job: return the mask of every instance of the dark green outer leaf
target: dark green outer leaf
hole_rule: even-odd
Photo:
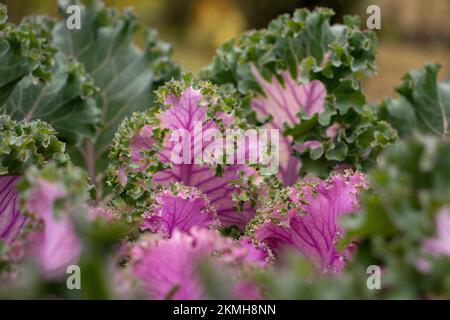
[[[441,65],[436,64],[428,64],[420,69],[411,71],[404,76],[402,85],[397,88],[397,92],[401,95],[398,99],[389,99],[384,101],[379,107],[381,116],[393,124],[403,139],[411,136],[412,132],[418,130],[423,133],[441,136],[449,135],[450,107],[450,80],[438,82],[438,73]]]
[[[58,54],[56,58],[56,63],[53,69],[52,79],[47,83],[40,82],[34,84],[31,77],[25,77],[17,84],[11,95],[4,105],[0,108],[0,112],[9,115],[16,120],[24,120],[40,119],[52,125],[57,131],[60,138],[72,145],[80,143],[84,137],[94,137],[97,124],[99,120],[99,113],[93,99],[88,97],[84,98],[85,95],[90,93],[93,89],[88,77],[85,73],[82,66],[75,62],[71,62],[63,54]]]
[[[31,23],[26,22],[18,26],[6,23],[7,14],[5,5],[0,4],[0,107],[5,102],[19,81],[25,76],[30,75],[39,79],[48,80],[50,76],[49,69],[51,67],[54,51],[48,44],[46,38],[40,36],[36,26]]]
[[[101,124],[96,133],[94,138],[85,140],[83,144],[70,150],[74,161],[87,167],[92,180],[96,181],[99,186],[107,165],[107,152],[111,141],[120,122],[134,111],[145,110],[152,106],[154,97],[153,91],[165,80],[178,75],[178,69],[170,60],[170,50],[169,46],[159,41],[154,32],[147,32],[147,37],[143,51],[135,45],[133,39],[139,27],[134,16],[129,12],[121,13],[104,7],[100,1],[87,1],[86,6],[82,6],[81,18],[81,30],[67,30],[64,20],[57,24],[53,33],[53,43],[59,50],[83,64],[85,69],[92,77],[95,85],[99,90],[95,95],[95,101],[101,112]],[[79,3],[74,1],[60,1],[60,8],[63,15],[68,4]]]

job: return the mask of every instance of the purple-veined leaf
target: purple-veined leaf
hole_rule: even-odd
[[[255,238],[259,241],[266,243],[276,256],[286,249],[293,249],[300,253],[311,262],[322,272],[339,273],[354,248],[354,244],[349,244],[343,251],[339,251],[336,246],[338,241],[343,237],[344,231],[338,222],[341,217],[357,210],[359,205],[359,198],[360,190],[367,187],[364,175],[358,173],[342,175],[338,174],[328,179],[315,184],[301,183],[285,189],[281,198],[273,201],[261,210],[259,223],[253,229]]]
[[[319,114],[325,110],[325,104],[326,88],[320,81],[314,80],[305,84],[298,84],[287,71],[282,72],[282,77],[285,83],[281,83],[274,75],[270,82],[265,79],[254,66],[253,73],[265,94],[259,95],[252,100],[251,105],[259,117],[264,117],[271,116],[272,120],[265,125],[269,128],[276,129],[283,133],[285,125],[291,127],[300,122],[300,120],[296,115],[302,111],[311,116],[315,114]],[[300,161],[297,157],[293,156],[294,149],[292,136],[282,136],[280,143],[280,168],[279,177],[285,185],[290,186],[299,180]]]
[[[173,105],[162,116],[162,125],[171,130],[184,129],[191,134],[191,151],[190,160],[188,164],[183,163],[178,165],[173,163],[170,158],[175,145],[175,141],[166,141],[164,150],[160,153],[161,160],[166,163],[171,163],[172,167],[156,174],[154,180],[162,185],[166,185],[171,182],[179,182],[196,187],[209,197],[212,205],[214,206],[224,226],[235,225],[243,229],[246,223],[253,217],[254,213],[248,205],[242,213],[237,213],[234,207],[236,205],[232,199],[232,195],[237,189],[231,182],[239,178],[239,171],[250,170],[242,165],[231,165],[225,166],[222,176],[215,175],[214,169],[205,164],[195,164],[195,159],[199,156],[198,152],[203,152],[209,144],[207,141],[211,138],[210,130],[219,129],[214,121],[206,119],[206,107],[199,104],[201,93],[190,87],[177,99],[172,95],[165,103]],[[201,124],[201,132],[203,136],[202,145],[196,152],[199,137],[194,132],[194,127],[196,122]]]
[[[19,205],[18,193],[16,189],[16,185],[20,178],[19,176],[0,176],[0,239],[10,244],[14,241],[19,234],[27,219],[26,215],[20,214]]]
[[[211,97],[211,93],[205,89],[205,94],[189,85],[176,94],[170,91],[164,96],[161,110],[136,126],[139,118],[130,119],[119,131],[116,140],[125,145],[127,157],[118,167],[115,173],[119,184],[124,189],[133,184],[140,186],[150,185],[144,180],[130,182],[129,178],[156,168],[150,175],[152,180],[151,185],[155,187],[159,185],[166,187],[173,183],[180,182],[187,186],[195,187],[208,197],[211,205],[216,211],[221,223],[222,227],[236,226],[243,231],[246,225],[255,215],[252,202],[246,200],[243,204],[233,198],[234,194],[243,191],[243,186],[238,184],[242,176],[251,177],[255,171],[244,164],[238,164],[237,160],[229,164],[224,164],[223,158],[210,159],[215,153],[214,141],[217,133],[222,135],[220,139],[224,138],[226,128],[234,129],[234,117],[220,110],[216,99],[221,99],[216,96]],[[121,137],[122,130],[128,134],[126,138]],[[161,165],[152,167],[155,161]],[[123,156],[124,152],[120,151],[117,156]],[[151,156],[151,152],[156,154],[155,158]],[[128,133],[131,126],[132,134]],[[209,159],[205,158],[210,155]]]
[[[244,288],[250,288],[251,284],[243,281],[239,276],[241,268],[251,265],[253,259],[249,257],[251,253],[248,247],[242,247],[240,242],[234,241],[230,238],[223,237],[215,230],[194,227],[187,234],[176,230],[170,239],[142,239],[131,251],[132,265],[132,273],[140,280],[140,284],[151,299],[202,299],[207,298],[205,289],[201,280],[198,268],[200,264],[207,262],[214,266],[221,272],[231,276],[226,285],[230,295],[240,299],[257,297],[256,287],[247,293]]]
[[[207,228],[212,227],[217,227],[219,223],[214,208],[210,206],[208,197],[201,193],[198,189],[177,183],[174,187],[166,189],[158,193],[155,198],[155,204],[151,206],[150,210],[144,214],[141,226],[141,230],[149,230],[152,232],[157,232],[167,237],[171,237],[172,233],[176,230],[187,232],[194,226]]]

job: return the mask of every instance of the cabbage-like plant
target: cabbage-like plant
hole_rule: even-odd
[[[160,41],[154,31],[143,31],[147,38],[140,48],[134,38],[142,27],[130,11],[111,9],[98,0],[81,1],[61,0],[58,7],[63,18],[30,17],[18,25],[7,22],[6,7],[0,5],[0,282],[0,297],[12,298],[179,299],[405,298],[449,298],[450,206],[449,81],[437,81],[438,65],[432,64],[408,73],[397,90],[399,97],[371,105],[365,99],[361,78],[375,73],[376,34],[359,28],[359,18],[346,16],[341,24],[331,24],[332,10],[321,8],[312,11],[301,9],[274,19],[267,28],[246,32],[222,45],[213,59],[197,77],[183,72],[171,59],[171,47]],[[64,23],[68,6],[75,4],[81,9],[82,30],[69,30]],[[368,290],[366,268],[378,267],[383,278],[380,290]],[[68,290],[67,274],[82,269],[82,290]],[[251,140],[251,135],[269,132],[266,140]]]

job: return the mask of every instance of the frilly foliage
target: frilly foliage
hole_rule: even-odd
[[[401,138],[408,139],[415,131],[419,131],[423,134],[439,136],[449,136],[450,106],[450,79],[442,81],[438,81],[438,73],[441,67],[439,64],[428,64],[419,69],[411,71],[403,77],[403,83],[396,88],[399,98],[393,99],[387,99],[378,106],[380,118],[384,119],[392,124],[398,132]]]
[[[29,166],[34,165],[41,167],[50,161],[54,161],[60,164],[65,164],[69,161],[69,157],[65,152],[65,144],[59,141],[56,136],[56,132],[51,126],[44,122],[39,120],[27,122],[23,121],[15,121],[7,116],[0,116],[0,175],[21,175]]]
[[[315,173],[325,178],[332,168],[339,163],[349,163],[357,169],[366,170],[373,165],[376,159],[385,147],[396,140],[396,133],[387,122],[379,120],[373,108],[365,105],[366,101],[359,80],[361,75],[369,75],[376,71],[375,57],[376,49],[376,38],[373,32],[359,30],[359,18],[346,16],[343,24],[330,25],[330,19],[334,14],[332,10],[322,8],[311,12],[305,9],[296,10],[292,15],[283,15],[271,22],[267,29],[249,32],[224,44],[218,51],[211,64],[200,75],[216,83],[234,87],[243,100],[242,107],[247,111],[250,121],[256,121],[254,112],[250,108],[250,101],[256,96],[263,93],[252,72],[252,66],[256,67],[266,80],[270,80],[274,76],[283,83],[281,71],[288,70],[292,78],[303,83],[313,80],[319,80],[325,85],[327,92],[325,112],[311,117],[302,113],[298,114],[298,124],[284,129],[284,134],[293,137],[298,145],[309,140],[318,140],[321,144],[319,148],[312,150],[305,150],[296,155],[304,162],[300,174]],[[327,136],[326,129],[334,124],[339,128],[336,136],[332,138]]]
[[[217,113],[224,112],[232,116],[235,122],[234,127],[245,129],[248,125],[236,107],[237,102],[234,98],[208,81],[198,81],[193,79],[191,75],[186,74],[181,81],[170,81],[156,91],[157,97],[155,107],[143,112],[136,112],[129,118],[124,120],[119,127],[111,145],[109,157],[110,161],[108,172],[108,184],[125,203],[141,210],[145,209],[153,197],[156,185],[153,181],[153,175],[157,172],[169,168],[172,164],[161,162],[158,152],[163,148],[163,143],[170,133],[169,129],[163,128],[159,117],[167,108],[164,102],[169,94],[178,97],[191,86],[202,94],[202,104],[208,107],[205,121],[213,120],[221,131],[225,128],[223,119],[217,118]],[[140,151],[147,164],[145,171],[135,171],[140,165],[132,160],[130,144],[133,136],[146,125],[152,126],[152,133],[153,143],[151,149]],[[241,176],[242,192],[247,194],[246,200],[253,199],[256,191],[251,177]],[[224,168],[223,164],[210,165],[217,175],[220,175]],[[126,184],[121,183],[120,175],[126,176]],[[236,195],[238,201],[244,194]]]
[[[130,11],[121,12],[104,6],[103,2],[98,0],[86,1],[72,1],[60,0],[59,5],[61,15],[65,17],[67,5],[78,4],[82,9],[81,30],[67,30],[65,19],[56,21],[43,17],[30,18],[20,26],[6,24],[6,11],[2,5],[0,32],[2,36],[0,47],[4,47],[5,52],[0,59],[0,68],[4,69],[0,82],[0,113],[9,115],[16,120],[43,119],[57,130],[59,138],[68,143],[68,152],[76,164],[83,166],[88,170],[92,183],[96,183],[100,199],[107,165],[106,156],[109,145],[120,122],[134,111],[148,109],[153,103],[154,95],[153,91],[164,82],[179,75],[179,69],[171,60],[171,47],[161,41],[153,30],[145,30],[146,41],[142,50],[135,44],[134,37],[143,28]],[[20,62],[14,64],[15,68],[11,69],[12,58]],[[128,66],[123,71],[117,68],[124,65]]]
[[[51,76],[51,69],[55,52],[49,43],[46,37],[41,36],[44,30],[34,24],[29,22],[25,22],[19,25],[11,24],[7,22],[7,7],[0,3],[0,50],[2,53],[0,57],[0,107],[6,101],[16,85],[23,77],[31,76],[35,82],[40,79],[45,80],[49,80]]]

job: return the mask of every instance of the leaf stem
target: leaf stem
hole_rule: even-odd
[[[95,186],[96,190],[96,200],[97,204],[100,201],[101,197],[101,187],[98,180],[96,176],[95,162],[94,151],[94,146],[93,141],[89,139],[85,139],[84,149],[83,156],[85,160],[86,166],[88,172],[89,178],[89,183]]]

